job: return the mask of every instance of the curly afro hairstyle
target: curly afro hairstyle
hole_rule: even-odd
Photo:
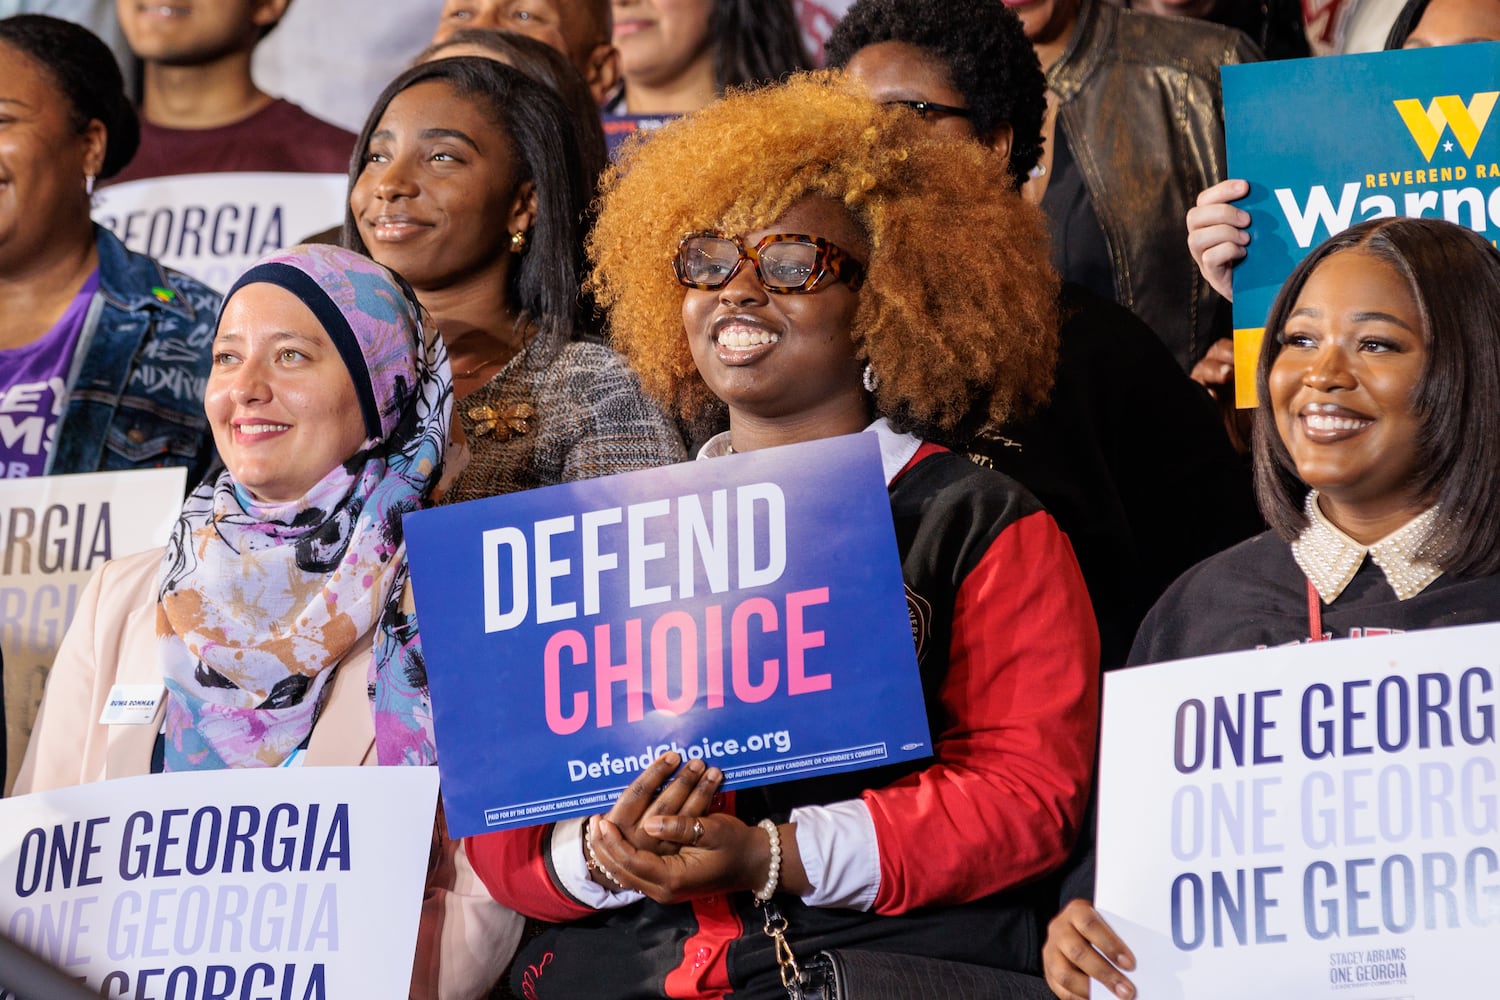
[[[943,63],[955,88],[963,94],[972,115],[970,120],[978,137],[988,140],[998,127],[1009,125],[1012,131],[1011,168],[1018,187],[1041,157],[1046,81],[1037,56],[1017,15],[998,0],[857,0],[832,32],[825,46],[827,66],[843,69],[860,49],[886,42],[902,42],[926,50]]]
[[[821,196],[841,202],[869,237],[870,259],[849,335],[857,351],[881,376],[873,407],[896,427],[936,441],[959,442],[983,424],[1003,425],[1046,397],[1056,360],[1058,279],[1050,267],[1046,226],[1041,211],[1008,191],[1010,177],[998,159],[972,140],[935,140],[911,112],[880,106],[830,72],[794,75],[784,86],[738,92],[628,144],[605,179],[600,213],[588,247],[595,266],[590,285],[610,315],[613,343],[636,369],[646,390],[691,422],[710,414],[715,401],[699,376],[683,331],[682,307],[686,291],[675,279],[672,263],[679,240],[687,232],[708,229],[740,234],[771,225],[801,199]],[[974,197],[986,187],[1001,192],[998,197]]]

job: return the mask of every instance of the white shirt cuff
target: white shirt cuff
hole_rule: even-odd
[[[554,825],[550,843],[552,868],[562,888],[580,902],[596,910],[610,909],[624,907],[644,898],[643,893],[623,890],[612,892],[602,887],[591,878],[587,869],[582,841],[587,818],[580,822],[560,821]]]
[[[849,908],[867,911],[873,907],[880,885],[880,865],[877,838],[872,816],[863,800],[851,800],[832,804],[800,807],[791,812],[790,821],[796,824],[796,838],[802,864],[813,890],[801,899],[809,906]]]

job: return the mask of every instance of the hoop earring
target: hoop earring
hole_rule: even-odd
[[[511,234],[510,247],[512,253],[519,254],[525,250],[527,243],[526,230],[519,230]]]
[[[880,380],[878,375],[871,364],[867,363],[863,370],[862,380],[864,389],[869,393],[874,394],[878,389],[880,384]]]

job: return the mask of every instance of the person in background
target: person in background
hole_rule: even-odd
[[[1269,59],[1301,58],[1312,55],[1300,0],[1127,0],[1121,6],[1146,13],[1200,19],[1244,32]]]
[[[682,761],[670,753],[648,768],[606,815],[466,840],[476,870],[496,897],[535,918],[559,922],[521,951],[511,985],[528,996],[785,996],[774,951],[755,898],[775,902],[788,946],[803,960],[823,948],[854,948],[893,955],[899,967],[934,973],[933,990],[961,974],[997,990],[1011,969],[1035,969],[1035,881],[1065,858],[1087,798],[1097,718],[1097,643],[1087,596],[1064,535],[1024,488],[936,443],[961,437],[982,386],[985,418],[1002,424],[1046,395],[1056,350],[1056,276],[1032,248],[1045,237],[1041,214],[1019,199],[971,199],[971,186],[1006,183],[1003,166],[973,142],[931,140],[913,116],[883,108],[829,74],[798,75],[784,85],[734,93],[633,145],[608,179],[592,244],[599,298],[610,307],[611,333],[654,396],[688,419],[707,407],[727,408],[730,429],[707,443],[700,460],[864,431],[879,438],[934,747],[931,760],[738,790],[710,809],[722,772],[690,760],[658,799],[655,790]],[[983,258],[989,280],[974,281],[973,261]]]
[[[212,290],[124,247],[110,232],[90,221],[90,195],[98,181],[116,175],[136,152],[138,125],[111,53],[98,38],[76,24],[43,15],[21,15],[0,21],[0,109],[4,114],[4,168],[6,197],[0,204],[0,392],[0,477],[16,477],[170,466],[187,467],[190,489],[214,463],[213,448],[201,404],[202,385],[211,365],[208,343],[220,297]]]
[[[571,114],[557,95],[544,85],[493,59],[465,56],[416,65],[392,82],[370,111],[351,170],[344,242],[404,275],[434,319],[452,354],[459,419],[473,458],[446,498],[455,501],[665,464],[682,458],[682,440],[660,409],[645,398],[634,375],[611,349],[580,339],[597,321],[591,302],[581,297],[583,243],[594,179],[585,173]]]
[[[1059,297],[1059,350],[1055,384],[1046,404],[1028,419],[985,429],[965,446],[972,460],[1010,474],[1036,495],[1068,535],[1087,581],[1101,636],[1101,662],[1106,669],[1123,664],[1141,619],[1172,580],[1201,559],[1261,530],[1246,464],[1234,453],[1210,400],[1182,371],[1150,329],[1125,308],[1066,281]],[[1010,172],[1010,183],[997,191],[974,190],[973,199],[1012,199],[1040,154],[1045,81],[1016,14],[990,0],[857,0],[828,39],[827,57],[883,104],[911,108],[931,135],[974,140]],[[1160,490],[1170,482],[1179,502],[1163,505]]]
[[[1488,0],[1408,0],[1394,22],[1385,43],[1385,50],[1440,46],[1500,40],[1500,6]]]
[[[141,147],[135,159],[115,179],[119,182],[170,175],[243,171],[266,172],[342,173],[347,167],[354,135],[258,88],[251,75],[251,57],[258,42],[277,25],[291,0],[197,0],[193,2],[143,3],[138,0],[117,0],[117,14],[130,47],[143,64]]]
[[[811,66],[803,46],[799,26],[791,0],[613,0],[614,43],[619,52],[623,90],[605,109],[614,115],[679,115],[705,106],[731,87],[754,86],[776,81]]]
[[[213,366],[202,401],[225,469],[189,494],[166,547],[105,563],[92,577],[61,646],[15,789],[23,794],[131,775],[247,767],[433,765],[436,754],[426,676],[407,577],[401,514],[429,505],[443,482],[453,403],[450,368],[440,338],[423,327],[420,305],[400,278],[358,253],[321,244],[278,251],[248,270],[228,293],[213,336]],[[514,950],[522,920],[487,898],[457,844],[436,831],[410,996],[470,1000],[485,996]],[[117,683],[166,687],[152,725],[117,727],[95,721]]]
[[[101,39],[113,52],[125,80],[127,93],[133,90],[136,62],[121,32],[115,10],[115,0],[0,0],[0,18],[26,13],[44,14],[73,22],[86,28]]]
[[[1163,341],[1186,372],[1229,330],[1228,310],[1203,279],[1183,245],[1182,220],[1196,193],[1224,177],[1223,132],[1219,67],[1262,58],[1253,43],[1239,32],[1202,21],[1157,17],[1118,8],[1102,0],[1030,0],[1014,7],[1047,75],[1049,111],[1043,125],[1043,153],[1024,190],[1050,217],[1054,263],[1063,277],[1133,310]]]
[[[548,45],[568,58],[586,82],[597,106],[618,88],[619,76],[618,54],[611,41],[612,26],[610,0],[445,0],[432,41],[433,46],[445,42],[456,32],[468,29],[500,30],[526,35]]]
[[[1206,281],[1227,301],[1233,302],[1232,271],[1245,254],[1249,243],[1250,214],[1232,204],[1249,193],[1249,181],[1232,177],[1202,191],[1186,216],[1188,249]],[[1500,5],[1489,0],[1407,0],[1390,29],[1383,48],[1388,51],[1500,40]],[[1192,374],[1204,384],[1214,386],[1232,382],[1234,369],[1233,342],[1226,339],[1217,343]]]
[[[1257,490],[1271,530],[1204,561],[1177,581],[1148,615],[1131,653],[1132,665],[1295,643],[1500,620],[1500,383],[1500,253],[1479,235],[1442,219],[1392,218],[1361,223],[1322,243],[1296,267],[1271,308],[1257,368],[1258,407],[1254,451]],[[1137,990],[1124,974],[1136,967],[1132,952],[1085,898],[1076,898],[1051,922],[1043,956],[1048,983],[1060,999],[1087,1000],[1091,976],[1125,1000]],[[1078,896],[1091,896],[1091,869],[1078,885]]]
[[[509,31],[474,28],[451,32],[443,41],[431,44],[415,59],[416,64],[457,56],[475,56],[493,59],[514,67],[525,75],[548,86],[563,100],[573,120],[572,126],[578,142],[583,169],[592,192],[609,161],[597,104],[586,82],[571,63],[556,49],[531,37]]]

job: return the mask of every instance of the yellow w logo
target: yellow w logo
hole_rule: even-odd
[[[1475,93],[1467,106],[1455,95],[1438,96],[1424,109],[1418,99],[1397,100],[1393,102],[1412,137],[1423,153],[1426,160],[1430,162],[1445,128],[1450,128],[1467,156],[1471,156],[1491,114],[1500,92]]]

